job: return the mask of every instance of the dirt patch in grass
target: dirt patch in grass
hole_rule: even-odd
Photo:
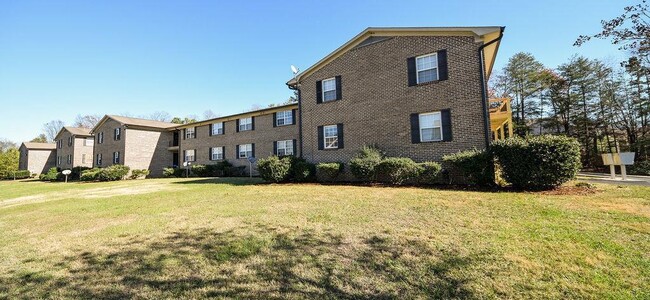
[[[555,195],[576,196],[580,196],[591,195],[601,192],[597,188],[593,187],[585,186],[574,186],[569,185],[563,186],[553,189],[544,191],[537,192],[540,194],[545,195]]]

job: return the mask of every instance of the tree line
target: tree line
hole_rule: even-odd
[[[650,153],[650,62],[648,58],[650,53],[650,21],[648,4],[644,1],[637,5],[625,7],[623,14],[611,20],[602,22],[603,29],[599,34],[579,36],[574,46],[584,46],[591,38],[609,39],[627,54],[628,58],[624,61],[616,63],[575,55],[566,62],[554,68],[550,68],[537,60],[532,53],[517,53],[511,57],[506,65],[490,81],[491,97],[511,97],[515,133],[521,136],[546,133],[567,135],[577,138],[581,145],[583,165],[588,167],[597,166],[599,154],[620,151],[635,151],[638,161],[647,161]]]

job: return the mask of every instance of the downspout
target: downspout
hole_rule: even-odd
[[[297,91],[298,111],[298,128],[299,134],[298,139],[300,156],[298,157],[303,158],[303,137],[302,124],[303,120],[302,116],[301,97],[301,90],[300,90],[298,81],[297,80],[294,86],[293,86],[287,83],[287,85],[289,89]]]
[[[489,116],[487,104],[488,101],[487,96],[487,84],[485,76],[485,72],[484,55],[483,51],[485,47],[500,41],[502,38],[505,27],[500,27],[500,35],[496,38],[484,44],[479,47],[478,52],[480,68],[480,74],[481,90],[484,124],[485,137],[486,148],[488,148],[490,144],[491,140],[491,131],[489,123]]]

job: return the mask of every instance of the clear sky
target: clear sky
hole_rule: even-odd
[[[253,106],[284,102],[291,94],[284,83],[291,78],[290,64],[305,69],[366,28],[373,26],[477,26],[490,25],[507,26],[496,65],[500,69],[512,54],[523,51],[532,53],[547,66],[554,67],[576,54],[617,61],[625,56],[606,41],[592,42],[580,48],[571,46],[578,35],[598,32],[601,19],[609,19],[621,13],[623,6],[637,1],[594,0],[584,1],[562,0],[527,1],[523,0],[477,1],[311,1],[61,1],[0,0],[0,137],[19,142],[31,139],[39,134],[43,123],[57,118],[71,125],[77,114],[117,114],[146,115],[156,111],[168,111],[172,116],[200,115],[208,108],[221,115],[241,112]]]

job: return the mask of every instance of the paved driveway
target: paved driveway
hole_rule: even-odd
[[[650,187],[650,176],[627,175],[627,181],[623,181],[619,173],[617,173],[616,179],[611,179],[610,174],[598,173],[584,172],[580,172],[577,177],[580,180],[591,182],[620,185],[623,184],[629,185],[648,186]]]

